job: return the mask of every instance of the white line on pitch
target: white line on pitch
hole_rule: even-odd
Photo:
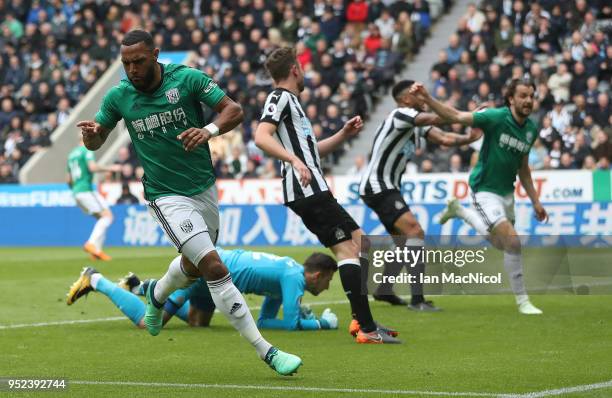
[[[40,327],[61,325],[80,324],[103,322],[123,320],[127,317],[107,317],[105,318],[90,319],[76,320],[68,320],[49,322],[34,323],[24,324],[20,324],[0,325],[0,330],[7,329],[13,329],[33,327]]]
[[[612,380],[609,381],[591,384],[568,387],[556,389],[546,390],[535,392],[515,395],[514,397],[519,398],[536,398],[543,397],[556,396],[568,394],[572,393],[585,392],[600,389],[612,388]]]
[[[74,320],[67,320],[46,322],[17,324],[0,325],[0,330],[13,329],[36,327],[56,326],[61,325],[81,324],[116,321],[128,319],[124,316],[120,317],[109,317],[92,319]],[[346,299],[342,300],[326,301],[307,303],[311,306],[317,306],[341,304],[348,303]],[[261,310],[260,306],[255,307],[251,307],[250,310]]]
[[[289,386],[244,385],[224,384],[199,384],[177,383],[141,382],[101,381],[70,381],[69,384],[86,385],[132,386],[155,387],[184,388],[209,389],[225,389],[234,390],[238,389],[249,390],[259,390],[270,391],[274,390],[283,391],[329,392],[332,393],[364,393],[379,394],[431,396],[460,397],[464,396],[471,397],[479,397],[510,398],[508,394],[487,393],[465,392],[449,392],[427,391],[399,390],[371,389],[335,388],[313,387]]]

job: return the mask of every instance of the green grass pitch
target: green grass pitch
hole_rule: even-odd
[[[512,296],[446,296],[433,298],[445,311],[433,314],[415,314],[404,309],[374,302],[371,307],[377,321],[398,329],[405,344],[397,346],[357,346],[348,332],[349,308],[336,275],[330,290],[315,298],[307,293],[304,299],[318,314],[328,306],[340,317],[340,330],[305,332],[263,331],[264,335],[272,344],[303,357],[304,365],[295,377],[279,377],[259,359],[254,351],[231,327],[220,314],[215,315],[211,328],[191,328],[177,319],[171,321],[158,337],[153,337],[134,327],[128,319],[113,319],[122,315],[105,296],[93,293],[69,307],[65,304],[65,294],[83,266],[90,263],[78,248],[21,248],[0,250],[0,377],[66,377],[71,383],[67,391],[54,393],[12,392],[15,397],[39,396],[110,397],[281,397],[478,396],[524,396],[612,397],[612,296],[532,296],[533,302],[544,311],[544,316],[528,317],[517,314]],[[113,262],[94,264],[108,279],[115,280],[132,270],[142,277],[161,277],[175,252],[170,248],[109,248]],[[311,250],[303,248],[267,248],[266,251],[303,260]],[[259,297],[247,296],[248,304],[256,308],[261,302]],[[597,388],[556,389],[594,384],[605,383]],[[71,320],[98,320],[93,322],[66,324]],[[0,390],[0,396],[11,394]]]

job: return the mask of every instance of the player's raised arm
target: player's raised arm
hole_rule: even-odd
[[[433,98],[421,83],[414,83],[410,89],[410,93],[416,96],[419,100],[428,105],[430,109],[438,115],[445,121],[452,123],[460,123],[464,125],[473,125],[473,116],[471,112],[460,111]],[[438,124],[437,122],[432,124]]]
[[[438,115],[434,113],[428,112],[419,112],[414,119],[414,126],[439,126],[449,124],[449,121],[444,119]]]
[[[317,145],[320,156],[323,157],[333,152],[343,143],[348,139],[359,134],[359,133],[363,127],[363,121],[360,116],[355,116],[346,122],[342,129],[341,129],[332,136],[320,141]]]
[[[427,140],[435,144],[447,146],[460,146],[464,145],[469,144],[479,139],[482,135],[482,131],[478,129],[471,129],[468,135],[464,135],[443,131],[437,127],[433,127],[428,131],[426,136]]]
[[[518,172],[519,179],[521,184],[525,190],[533,206],[536,218],[538,221],[547,222],[548,218],[548,214],[542,205],[540,201],[536,190],[534,186],[528,162],[528,155],[525,155],[522,160],[521,166]]]

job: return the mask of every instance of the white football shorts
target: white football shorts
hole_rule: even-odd
[[[515,220],[514,205],[514,194],[512,193],[503,197],[491,192],[480,191],[482,192],[472,193],[473,205],[479,215],[487,227],[490,232],[499,224],[504,221],[510,221],[513,225]]]
[[[86,192],[80,192],[75,194],[74,197],[77,204],[82,210],[84,212],[89,215],[93,215],[98,214],[105,210],[109,209],[108,205],[104,198],[96,191],[88,191]]]
[[[149,212],[162,228],[167,236],[177,249],[181,253],[197,266],[202,258],[211,251],[215,249],[215,244],[218,236],[219,226],[219,219],[218,196],[216,186],[214,185],[198,195],[190,197],[177,195],[165,196],[148,203]]]

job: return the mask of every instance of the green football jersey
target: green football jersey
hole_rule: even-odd
[[[73,193],[88,192],[93,190],[92,182],[93,178],[93,173],[90,172],[88,165],[88,161],[95,161],[94,153],[83,146],[78,146],[69,153],[68,160],[68,171],[72,180],[72,188]]]
[[[144,170],[143,184],[146,199],[150,201],[160,197],[172,195],[193,196],[202,192],[214,184],[215,178],[208,144],[201,145],[191,152],[185,151],[177,136],[191,127],[200,128],[204,126],[204,113],[201,103],[213,108],[221,101],[225,94],[209,76],[199,70],[176,64],[162,65],[162,82],[159,88],[151,93],[139,92],[126,77],[105,95],[100,109],[96,115],[95,120],[106,128],[112,129],[120,119],[124,119],[137,155]]]
[[[504,196],[513,192],[518,171],[521,166],[524,156],[528,155],[533,144],[538,135],[536,125],[528,118],[523,125],[519,125],[508,107],[493,109],[487,109],[473,114],[473,126],[482,129],[484,133],[484,139],[477,163],[470,175],[469,182],[470,186],[474,192],[485,191]]]

